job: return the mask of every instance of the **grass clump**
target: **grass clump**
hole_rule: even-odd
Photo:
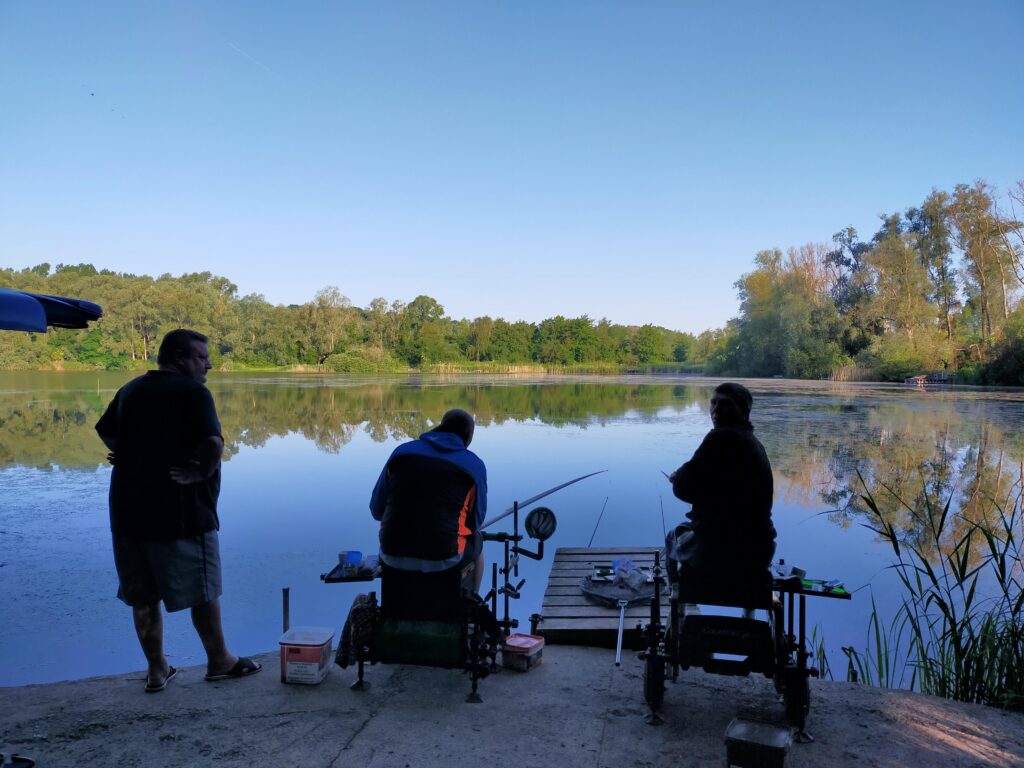
[[[1024,527],[1022,512],[1022,475],[1004,501],[990,500],[991,509],[981,522],[950,513],[951,496],[940,509],[925,493],[919,507],[913,508],[885,485],[885,490],[918,521],[923,536],[900,537],[868,489],[861,497],[871,519],[866,525],[890,543],[896,559],[893,565],[903,591],[901,607],[886,628],[872,600],[867,647],[862,653],[847,646],[848,679],[886,687],[902,687],[959,701],[979,703],[1024,711],[1024,593],[1021,588]]]

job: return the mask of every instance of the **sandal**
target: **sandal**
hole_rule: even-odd
[[[178,671],[175,667],[171,666],[170,665],[168,673],[163,682],[159,684],[155,684],[150,681],[147,674],[146,684],[144,689],[146,693],[153,693],[163,691],[171,680],[177,675]]]
[[[262,669],[262,665],[246,657],[238,657],[238,660],[232,668],[226,672],[214,674],[207,674],[204,679],[208,682],[239,678],[254,674],[258,672]]]

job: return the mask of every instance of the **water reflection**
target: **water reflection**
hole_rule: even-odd
[[[488,465],[493,509],[587,472],[609,468],[607,475],[581,483],[551,501],[560,518],[554,547],[583,545],[594,533],[598,512],[610,497],[594,545],[652,545],[662,537],[661,502],[670,526],[683,512],[659,474],[686,460],[710,426],[706,410],[714,381],[650,377],[592,378],[372,378],[214,373],[209,381],[223,424],[229,457],[221,503],[226,579],[226,628],[244,654],[274,647],[280,627],[279,588],[291,584],[295,615],[301,623],[337,624],[352,595],[317,580],[341,548],[372,550],[376,533],[365,507],[372,484],[394,443],[417,435],[450,407],[473,410],[480,426],[474,446]],[[883,489],[891,488],[913,507],[926,494],[968,514],[987,513],[987,500],[1011,495],[1024,453],[1024,394],[1017,392],[922,392],[887,386],[751,381],[755,400],[752,420],[777,473],[775,515],[781,554],[813,573],[844,579],[852,590],[869,583],[882,588],[891,551],[861,526],[860,476],[905,536],[920,536],[927,526]],[[0,639],[0,686],[141,668],[128,614],[117,601],[106,520],[108,469],[93,426],[118,387],[130,378],[122,374],[4,374],[0,374],[0,535],[7,546],[0,556],[0,611],[8,631]],[[813,619],[825,625],[830,645],[863,645],[867,599],[843,606],[815,606]],[[186,621],[168,620],[168,645],[184,665],[202,654]],[[528,595],[517,608],[521,620],[538,608],[550,559],[529,574]],[[50,667],[40,667],[41,648]],[[884,588],[875,591],[884,609]],[[69,639],[79,651],[66,654]]]
[[[356,430],[363,430],[375,441],[402,440],[419,435],[448,408],[461,407],[472,411],[483,428],[511,421],[535,420],[554,426],[587,426],[632,411],[652,420],[663,406],[679,408],[707,399],[707,386],[674,386],[573,381],[564,383],[481,380],[448,384],[439,379],[406,379],[386,381],[302,376],[211,376],[210,384],[222,422],[228,458],[242,446],[261,448],[270,438],[298,433],[327,453],[337,453],[350,442]],[[95,439],[92,428],[116,389],[128,378],[103,374],[30,375],[0,374],[0,466],[18,465],[48,469],[93,467],[106,455]]]
[[[954,523],[949,532],[955,538],[973,523],[995,525],[999,507],[1008,508],[1019,502],[1022,473],[1021,409],[1018,404],[955,400],[930,409],[916,403],[899,407],[891,405],[876,406],[861,419],[856,430],[836,439],[821,464],[826,480],[820,497],[831,508],[830,519],[843,526],[864,518],[867,511],[862,495],[869,493],[877,502],[882,513],[902,537],[927,548],[929,532],[935,528],[928,515],[948,511]]]
[[[773,463],[781,497],[800,506],[824,508],[836,525],[847,526],[865,511],[859,495],[867,490],[883,501],[896,526],[911,535],[916,524],[898,498],[920,509],[926,495],[940,509],[948,498],[968,516],[982,514],[989,499],[1002,499],[1017,480],[1024,451],[1024,403],[1021,393],[959,392],[923,393],[893,387],[841,385],[815,391],[805,383],[757,382],[751,386],[757,398],[752,419]],[[271,438],[299,434],[325,453],[337,454],[361,431],[377,442],[410,439],[430,427],[430,421],[452,407],[469,408],[483,427],[535,420],[554,427],[599,425],[628,414],[642,422],[664,418],[663,409],[705,408],[713,383],[665,383],[657,379],[534,380],[415,377],[388,380],[333,377],[217,374],[210,379],[223,425],[228,460],[243,446],[261,449]],[[106,456],[92,429],[125,374],[91,374],[0,374],[0,467],[21,466],[45,470],[95,468]]]

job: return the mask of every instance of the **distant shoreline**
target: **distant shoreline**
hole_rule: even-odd
[[[777,385],[784,382],[804,386],[820,386],[876,385],[901,388],[919,392],[966,391],[1016,392],[1024,390],[1024,386],[960,383],[949,381],[920,383],[869,378],[847,379],[840,378],[812,379],[780,377],[747,377],[707,373],[684,366],[665,364],[636,367],[600,364],[583,364],[575,366],[548,366],[537,364],[441,363],[419,368],[401,368],[373,371],[336,371],[321,367],[301,364],[284,366],[253,367],[230,364],[214,369],[217,374],[280,374],[313,375],[362,378],[370,377],[444,376],[529,376],[632,377],[681,378],[692,380],[721,381],[732,380]],[[114,369],[61,365],[29,369],[25,368],[0,369],[0,374],[73,374],[96,373],[138,375],[156,367],[155,360],[140,367]]]

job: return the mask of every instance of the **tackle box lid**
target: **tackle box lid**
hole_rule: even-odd
[[[323,645],[331,641],[335,632],[331,628],[318,627],[298,626],[290,629],[281,636],[279,643],[283,645],[303,645],[316,646]]]
[[[521,633],[514,633],[507,636],[504,640],[503,650],[507,653],[517,653],[530,654],[544,647],[544,637]]]

